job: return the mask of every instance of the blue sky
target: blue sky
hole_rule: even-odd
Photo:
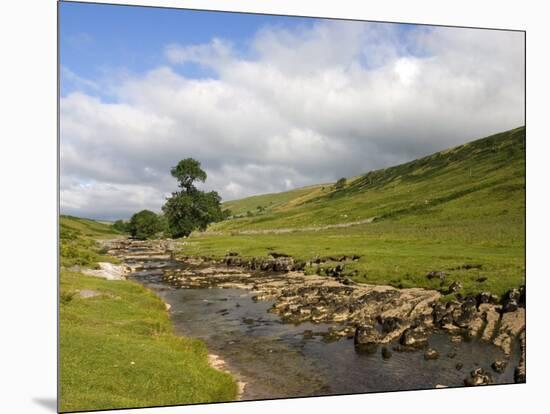
[[[167,63],[162,49],[167,45],[173,43],[200,44],[207,43],[213,38],[229,39],[240,52],[246,53],[249,41],[259,28],[267,25],[282,27],[311,26],[315,20],[306,18],[235,13],[226,13],[172,9],[63,2],[60,5],[60,28],[61,64],[72,72],[85,79],[95,79],[103,77],[106,71],[129,71],[134,74],[140,74]],[[214,73],[196,65],[189,64],[177,70],[188,77],[214,77]],[[64,95],[76,89],[69,80],[62,81],[62,94]]]
[[[299,17],[236,13],[226,13],[177,9],[61,2],[60,7],[60,47],[61,65],[81,78],[89,80],[100,79],[110,72],[141,74],[167,62],[163,50],[166,45],[174,43],[185,44],[205,44],[215,37],[228,40],[243,57],[254,58],[248,54],[250,39],[263,27],[275,27],[284,29],[309,28],[321,19]],[[189,78],[216,77],[216,73],[192,62],[176,68],[177,72]],[[413,31],[430,30],[426,26],[395,24],[396,30],[402,38],[402,44],[410,54],[423,55],[423,51],[406,44],[406,36]],[[61,92],[63,96],[80,88],[62,73]],[[113,98],[104,94],[100,90],[95,92],[107,100]]]
[[[192,157],[200,161],[208,176],[204,189],[218,191],[224,200],[289,189],[359,175],[374,169],[387,167],[523,124],[524,92],[523,33],[382,23],[107,5],[65,2],[60,4],[61,111],[60,134],[61,170],[61,211],[66,214],[103,219],[127,218],[144,208],[159,212],[166,196],[176,188],[168,170],[183,158]]]

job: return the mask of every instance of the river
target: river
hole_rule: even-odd
[[[271,310],[274,302],[270,300],[257,300],[254,290],[225,287],[180,288],[166,282],[165,272],[184,269],[189,272],[190,265],[177,262],[142,259],[140,269],[129,276],[156,292],[170,307],[170,316],[177,334],[198,338],[206,343],[210,352],[221,357],[238,380],[246,384],[240,399],[246,400],[308,396],[331,395],[462,386],[471,371],[481,367],[492,376],[492,384],[514,383],[514,368],[520,359],[517,345],[503,373],[498,373],[491,369],[491,363],[496,360],[507,360],[499,347],[478,339],[456,342],[446,333],[436,331],[429,336],[429,346],[438,352],[440,358],[427,360],[422,351],[400,352],[394,350],[398,344],[397,340],[384,345],[391,353],[391,357],[383,359],[380,346],[367,352],[355,350],[353,338],[328,336],[324,334],[341,327],[340,323],[288,323]]]

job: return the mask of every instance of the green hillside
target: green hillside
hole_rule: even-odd
[[[121,235],[121,233],[117,231],[111,226],[107,224],[88,219],[65,215],[60,215],[60,232],[69,231],[77,232],[83,236],[94,238],[110,238],[117,235]]]
[[[285,192],[259,195],[253,196],[238,200],[230,201],[223,203],[223,208],[229,208],[234,216],[245,215],[249,212],[253,214],[257,214],[261,212],[270,212],[279,210],[279,209],[291,206],[298,200],[307,199],[323,194],[329,190],[330,184],[325,186],[318,185],[301,188]]]
[[[251,211],[253,216],[223,222],[211,228],[217,230],[297,228],[358,221],[374,217],[382,219],[442,213],[460,217],[481,217],[512,208],[524,208],[525,174],[525,128],[520,128],[485,138],[394,167],[370,172],[361,177],[350,180],[348,186],[338,191],[334,190],[333,185],[313,186],[282,193],[257,196],[225,203],[224,207],[230,208],[235,214]],[[258,206],[264,207],[265,211],[259,211]]]
[[[77,266],[90,267],[96,267],[99,261],[117,262],[115,258],[105,255],[104,252],[94,240],[113,238],[123,236],[109,225],[97,222],[93,220],[63,215],[59,218],[60,256],[61,265],[65,267]]]
[[[216,256],[222,256],[228,251],[235,251],[244,256],[265,256],[272,251],[283,252],[302,260],[339,255],[361,255],[360,260],[346,265],[346,270],[357,282],[386,283],[398,286],[419,286],[444,289],[454,280],[461,281],[466,292],[489,290],[497,294],[523,283],[525,264],[525,128],[521,127],[393,167],[371,172],[348,181],[346,187],[337,191],[332,184],[303,188],[289,192],[253,197],[224,204],[234,212],[252,211],[247,216],[224,221],[211,226],[207,233],[192,235],[186,253]],[[428,272],[440,270],[448,274],[444,286],[425,277]]]

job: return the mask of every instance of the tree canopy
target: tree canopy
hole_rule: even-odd
[[[153,236],[157,233],[162,230],[161,226],[161,222],[158,216],[153,212],[149,210],[142,210],[132,216],[128,224],[128,229],[132,237],[139,239],[145,239],[149,238]]]
[[[189,193],[196,191],[198,191],[194,185],[194,181],[205,182],[207,177],[206,172],[202,170],[200,162],[192,158],[187,158],[180,161],[175,167],[171,168],[171,175],[178,180],[179,187]]]
[[[194,184],[196,181],[205,182],[207,177],[206,172],[201,169],[201,163],[191,158],[187,158],[179,162],[176,167],[171,168],[171,173],[178,181],[178,185],[181,191],[173,192],[166,202],[162,209],[168,226],[168,231],[171,236],[175,238],[189,235],[194,229],[205,230],[210,223],[222,220],[228,214],[221,211],[221,198],[216,191],[207,192],[201,191],[196,188]]]
[[[113,228],[118,231],[124,233],[128,233],[129,231],[129,223],[125,222],[122,220],[116,220],[112,225]]]

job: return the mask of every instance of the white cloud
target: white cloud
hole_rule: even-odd
[[[61,100],[61,175],[76,182],[93,183],[88,187],[62,185],[62,209],[88,216],[127,216],[145,206],[159,211],[165,194],[176,188],[168,170],[182,158],[193,157],[201,161],[209,176],[205,187],[215,189],[226,199],[332,180],[361,173],[400,162],[476,138],[523,124],[524,90],[523,35],[519,33],[464,29],[435,28],[412,31],[405,36],[393,25],[330,21],[292,30],[270,27],[259,31],[243,59],[225,39],[214,39],[206,45],[170,45],[165,50],[168,61],[174,65],[191,62],[206,66],[217,75],[215,79],[188,79],[169,66],[160,66],[142,76],[126,76],[111,90],[118,103],[107,103],[83,93],[71,94]]]
[[[214,38],[209,44],[201,45],[189,45],[183,46],[176,44],[170,44],[165,49],[166,56],[171,63],[176,64],[183,64],[188,62],[197,63],[208,66],[216,67],[229,61],[232,56],[232,46],[227,42],[218,38]]]

